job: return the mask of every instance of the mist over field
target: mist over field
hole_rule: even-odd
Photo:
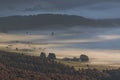
[[[60,0],[0,0],[0,36],[1,42],[0,46],[5,48],[6,46],[10,45],[12,50],[13,49],[17,48],[22,49],[24,49],[22,48],[33,50],[34,48],[37,50],[32,53],[34,55],[38,55],[42,51],[48,52],[52,52],[56,53],[57,57],[75,57],[73,56],[79,57],[80,54],[86,54],[90,56],[91,60],[95,63],[95,61],[98,62],[115,63],[119,63],[120,59],[120,27],[120,7],[120,1],[118,0],[105,0],[107,1],[101,0],[72,0],[68,1]],[[30,43],[32,44],[27,44]]]
[[[28,54],[37,55],[39,56],[39,53],[43,51],[47,53],[52,52],[56,53],[56,54],[58,58],[67,57],[79,57],[80,54],[84,54],[89,55],[90,59],[91,57],[91,62],[97,64],[95,63],[104,64],[111,64],[115,63],[119,64],[120,58],[119,60],[120,54],[120,42],[119,44],[120,38],[120,28],[118,27],[116,28],[112,27],[108,28],[100,27],[96,28],[84,26],[73,26],[75,27],[68,28],[64,30],[63,29],[59,30],[55,29],[51,30],[42,30],[38,29],[30,30],[16,30],[8,31],[8,33],[1,33],[1,34],[0,38],[2,39],[1,42],[1,47],[5,47],[8,45],[12,45],[10,48],[14,50],[14,49],[18,48],[19,49],[28,49],[33,50],[33,52]],[[51,32],[54,32],[54,35],[51,35]],[[34,51],[33,49],[35,48],[36,50]],[[16,41],[19,41],[17,44]],[[29,41],[30,43],[30,44],[28,43]],[[38,49],[40,48],[41,50]],[[27,35],[26,33],[27,31]],[[26,44],[27,43],[29,44]]]

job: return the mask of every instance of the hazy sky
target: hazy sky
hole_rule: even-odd
[[[120,0],[68,0],[70,1],[66,0],[67,1],[63,0],[0,0],[0,16],[4,16],[17,15],[27,15],[31,14],[48,13],[56,13],[69,14],[78,15],[90,18],[120,18]]]

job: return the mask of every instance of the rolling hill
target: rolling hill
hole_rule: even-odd
[[[21,29],[33,29],[37,28],[44,29],[49,29],[53,28],[51,29],[67,28],[71,26],[91,26],[95,27],[98,26],[96,27],[101,26],[105,27],[108,26],[119,25],[120,21],[120,19],[111,19],[97,20],[85,18],[80,16],[70,15],[53,14],[52,14],[41,14],[39,15],[22,16],[12,16],[4,17],[0,17],[0,29],[2,30],[6,30]]]

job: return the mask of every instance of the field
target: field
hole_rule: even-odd
[[[108,63],[104,63],[96,62],[95,64],[95,61],[86,62],[82,63],[84,62],[74,61],[64,61],[62,58],[68,55],[64,55],[56,54],[57,56],[57,60],[56,61],[63,64],[70,66],[74,66],[74,67],[76,70],[81,69],[86,69],[90,68],[91,69],[95,69],[93,68],[100,70],[100,71],[103,70],[110,69],[108,70],[119,68],[120,67],[119,63],[118,65],[116,64]],[[0,50],[2,51],[13,52],[21,54],[32,55],[36,56],[36,53],[38,57],[40,54],[40,50],[34,50],[30,49],[22,50],[16,50],[14,46],[14,48],[7,48],[2,46],[1,48],[0,46]],[[69,56],[72,57],[72,56],[73,55]]]

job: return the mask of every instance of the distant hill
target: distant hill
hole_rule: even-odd
[[[120,19],[115,19],[114,21],[114,19],[98,20],[90,19],[79,16],[72,15],[68,15],[54,14],[39,14],[41,15],[37,15],[23,16],[17,16],[1,17],[0,20],[0,29],[3,30],[21,29],[31,29],[38,28],[45,29],[56,28],[56,29],[60,28],[64,28],[72,26],[79,26],[77,25],[86,26],[107,26],[118,25],[120,23]]]

